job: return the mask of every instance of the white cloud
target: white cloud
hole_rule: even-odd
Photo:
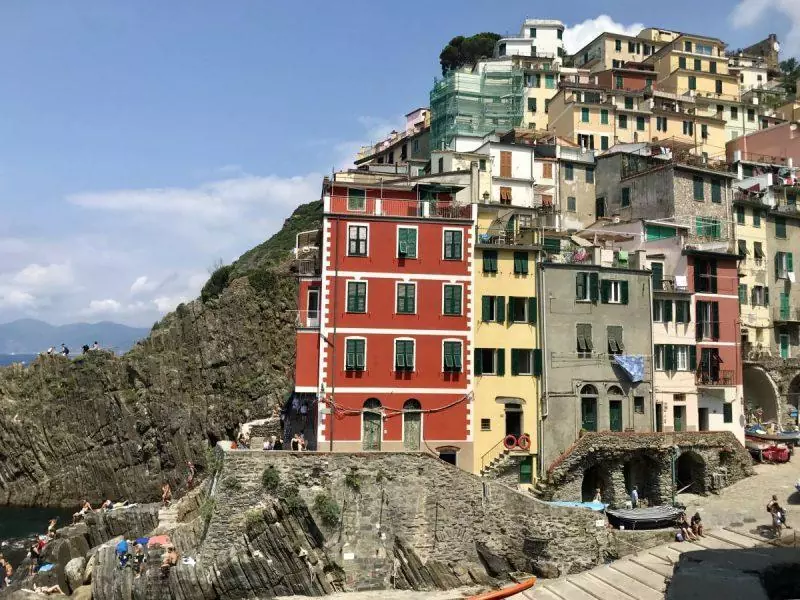
[[[158,282],[149,280],[147,276],[139,276],[133,283],[130,288],[131,295],[135,295],[155,290],[158,286]]]
[[[563,37],[565,48],[568,53],[575,53],[603,32],[617,33],[625,35],[634,36],[646,27],[640,23],[636,23],[628,25],[624,25],[613,20],[610,16],[604,14],[592,19],[588,19],[571,27],[567,27],[564,32]]]
[[[33,263],[27,266],[13,276],[11,280],[13,284],[28,289],[34,288],[41,289],[55,289],[67,287],[73,284],[74,280],[72,269],[70,264],[59,264],[41,265]]]
[[[17,289],[0,287],[0,308],[9,309],[23,309],[33,307],[36,300],[34,296],[27,292]]]
[[[779,19],[777,12],[782,16],[781,22],[788,21],[789,29],[783,42],[782,52],[788,55],[795,55],[800,53],[800,0],[740,0],[733,10],[730,16],[731,23],[735,28],[740,29],[751,27],[766,15]]]
[[[114,299],[106,299],[102,300],[91,300],[86,311],[87,314],[102,314],[117,313],[122,310],[122,304]]]

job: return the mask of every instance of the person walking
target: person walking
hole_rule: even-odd
[[[639,498],[637,486],[633,486],[633,487],[630,494],[631,500],[632,508],[637,508],[639,502]]]

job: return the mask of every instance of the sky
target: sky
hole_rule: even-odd
[[[517,33],[524,18],[560,18],[568,28],[564,37],[568,51],[575,51],[603,31],[635,33],[647,25],[720,37],[732,48],[743,47],[776,33],[782,44],[782,56],[800,56],[800,0],[678,0],[643,3],[639,0],[575,1],[407,0],[400,4],[370,1],[190,0],[2,0],[0,8],[0,323],[28,316],[55,323],[109,320],[135,325],[150,325],[177,304],[196,297],[214,264],[227,263],[274,233],[297,205],[320,198],[322,176],[351,162],[357,149],[403,126],[403,114],[427,104],[441,49],[453,36],[480,32]]]

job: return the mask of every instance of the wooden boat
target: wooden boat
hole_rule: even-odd
[[[758,439],[754,439],[748,436],[745,440],[745,445],[751,455],[760,462],[765,462],[784,463],[789,461],[791,457],[791,449],[785,444],[765,441]]]
[[[762,425],[752,425],[745,428],[745,436],[758,440],[787,443],[796,446],[800,445],[800,431],[782,431],[773,433],[769,433]]]
[[[648,507],[629,509],[606,509],[606,514],[610,523],[617,528],[623,527],[627,529],[639,530],[646,529],[656,529],[674,526],[676,521],[682,510],[672,506],[656,506],[654,507]]]

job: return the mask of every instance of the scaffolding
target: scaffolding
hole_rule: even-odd
[[[480,72],[450,71],[442,79],[436,78],[430,95],[431,115],[431,150],[451,149],[454,136],[462,135],[482,137],[496,130],[506,131],[521,125],[524,113],[524,91],[523,72],[520,68],[507,65],[495,67],[487,63]]]

